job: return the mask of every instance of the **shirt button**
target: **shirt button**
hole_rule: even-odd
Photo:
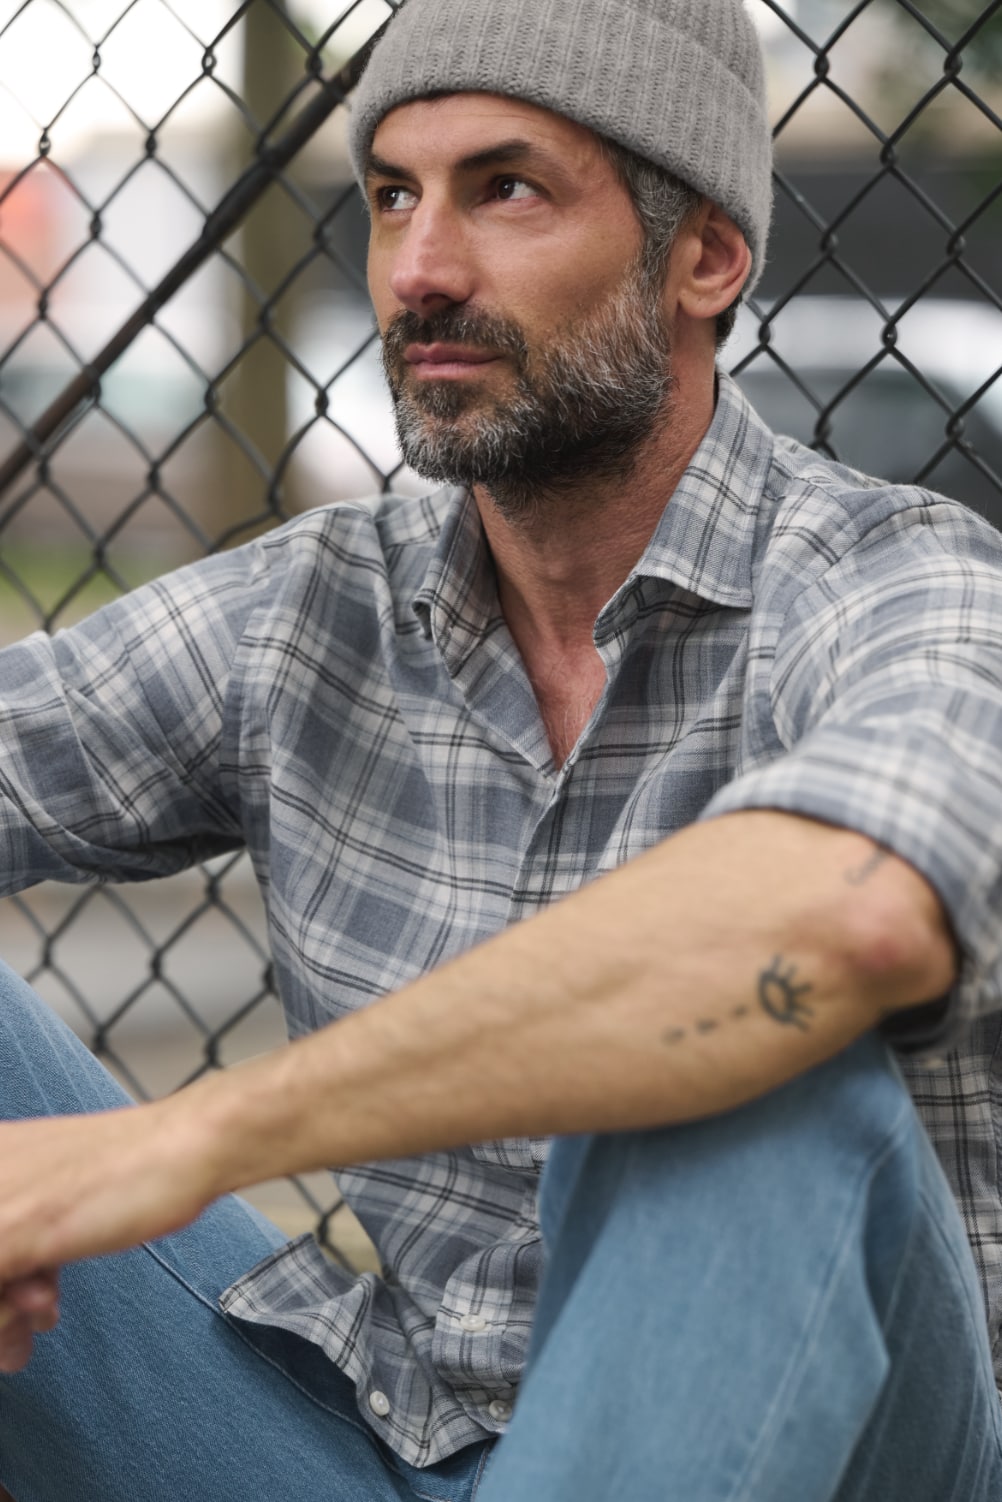
[[[472,1314],[468,1314],[461,1317],[460,1322],[461,1327],[464,1331],[473,1332],[481,1332],[487,1328],[487,1321],[483,1316]]]
[[[509,1402],[497,1399],[489,1403],[488,1412],[491,1418],[498,1422],[506,1422],[511,1418],[513,1410],[513,1405]]]
[[[369,1394],[369,1405],[373,1413],[379,1417],[384,1417],[389,1414],[391,1405],[385,1393],[379,1390],[375,1390]]]

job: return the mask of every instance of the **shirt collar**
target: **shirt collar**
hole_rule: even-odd
[[[634,578],[657,577],[678,585],[699,597],[723,606],[746,608],[752,604],[752,566],[758,513],[773,459],[774,438],[729,375],[719,373],[717,406],[712,422],[661,517],[654,534],[632,574]]]
[[[746,609],[752,603],[752,568],[756,520],[773,457],[773,436],[729,376],[719,373],[716,409],[712,422],[664,512],[630,579],[661,578],[715,604]],[[494,569],[473,498],[465,489],[444,490],[445,520],[413,607],[427,635],[433,636],[445,656],[463,661],[475,643],[500,620]]]
[[[479,640],[494,626],[503,624],[497,595],[496,574],[472,492],[461,487],[443,490],[436,499],[444,505],[443,524],[413,605],[426,637],[434,638],[454,677]]]

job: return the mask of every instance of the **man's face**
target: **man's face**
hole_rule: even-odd
[[[549,112],[495,95],[458,95],[401,106],[385,118],[376,132],[368,187],[373,223],[369,262],[370,288],[384,340],[384,356],[404,455],[414,468],[434,480],[486,486],[501,506],[520,511],[544,490],[569,487],[584,476],[623,474],[666,401],[669,388],[669,349],[659,290],[646,284],[638,266],[643,237],[628,195],[593,133]]]

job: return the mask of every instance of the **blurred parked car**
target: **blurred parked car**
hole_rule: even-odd
[[[756,409],[774,429],[831,452],[844,463],[893,482],[915,481],[964,502],[1002,528],[1002,313],[986,304],[925,298],[900,318],[891,346],[883,340],[885,321],[868,304],[856,299],[802,297],[783,308],[767,326],[768,344],[761,343],[762,319],[746,308],[724,357]]]

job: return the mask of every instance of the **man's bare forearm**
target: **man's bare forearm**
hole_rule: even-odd
[[[498,1137],[646,1127],[726,1111],[830,1057],[887,1013],[943,994],[954,976],[954,948],[936,897],[912,869],[861,837],[781,814],[736,814],[685,831],[629,865],[370,1007],[281,1050],[201,1081],[165,1101],[96,1115],[0,1125],[0,1322],[14,1320],[7,1356],[0,1339],[0,1364],[23,1361],[23,1319],[1,1289],[73,1260],[134,1245],[182,1226],[221,1193],[289,1172],[395,1157]]]
[[[936,897],[914,870],[860,836],[787,815],[765,812],[734,815],[690,828],[645,856],[384,1000],[282,1051],[195,1086],[186,1103],[198,1124],[219,1193],[283,1172],[400,1156],[496,1137],[648,1127],[721,1112],[747,1101],[831,1056],[892,1011],[939,997],[950,987],[955,967],[953,944]]]

